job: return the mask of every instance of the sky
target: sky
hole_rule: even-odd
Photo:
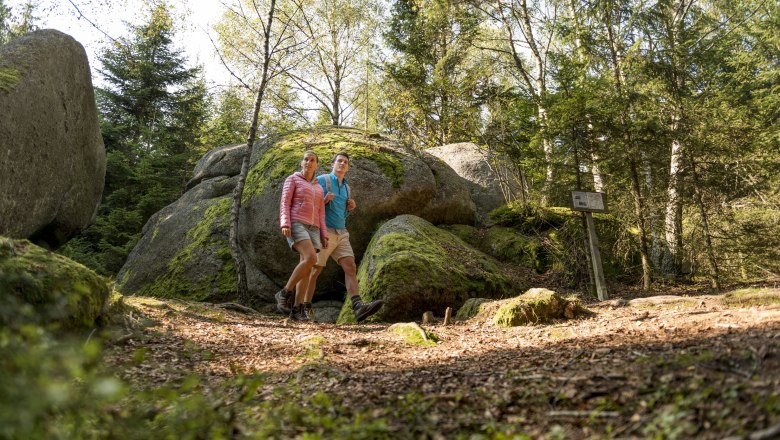
[[[85,47],[93,74],[93,83],[100,85],[97,55],[106,45],[108,38],[92,26],[89,21],[97,24],[105,33],[115,38],[129,35],[125,22],[140,24],[143,17],[143,0],[35,0],[39,4],[38,21],[39,28],[53,28],[72,36]],[[185,14],[186,18],[182,29],[177,29],[175,43],[177,47],[183,49],[190,62],[203,64],[207,81],[212,86],[229,83],[230,76],[221,64],[208,37],[208,32],[214,33],[211,29],[221,15],[223,7],[219,0],[171,0],[177,14]],[[15,14],[19,13],[25,0],[6,0],[6,5],[11,7]],[[80,18],[76,9],[71,3],[75,3],[88,20]]]

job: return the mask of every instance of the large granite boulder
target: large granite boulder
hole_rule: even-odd
[[[235,176],[239,174],[243,159],[247,152],[246,143],[240,144],[233,144],[220,147],[211,150],[199,160],[193,172],[193,176],[186,185],[186,189],[189,190],[204,180],[216,177],[225,176]]]
[[[109,295],[109,288],[106,280],[91,270],[63,256],[53,253],[35,245],[26,240],[17,240],[0,236],[0,326],[15,328],[29,323],[49,326],[53,324],[66,329],[88,328],[94,325]]]
[[[232,200],[231,194],[239,177],[220,176],[205,180],[187,192],[179,199],[151,217],[142,230],[142,236],[131,252],[117,276],[118,289],[126,294],[133,293],[150,296],[181,298],[216,302],[234,296],[236,279],[235,268],[229,248],[229,216]]]
[[[105,150],[99,129],[95,100],[88,61],[84,48],[70,36],[54,30],[40,30],[0,47],[0,67],[6,80],[0,88],[0,190],[0,234],[18,238],[27,238],[53,246],[60,245],[94,220],[103,189],[106,163]]]
[[[275,292],[285,283],[299,258],[290,250],[279,228],[278,207],[284,178],[298,169],[303,152],[312,149],[320,155],[322,172],[328,172],[331,159],[336,152],[345,151],[352,157],[348,179],[358,208],[347,218],[352,244],[359,262],[378,223],[401,214],[413,213],[435,223],[474,223],[475,207],[461,179],[441,161],[425,153],[416,153],[389,139],[358,130],[342,128],[323,128],[294,132],[267,138],[255,145],[244,191],[239,229],[239,243],[247,264],[247,279],[250,292],[259,303],[271,303]],[[235,180],[223,180],[224,195],[206,197],[190,193],[220,178],[214,177],[203,181],[185,194],[181,199],[154,216],[145,227],[141,239],[117,277],[120,289],[125,293],[141,292],[151,294],[196,297],[202,299],[226,298],[234,294],[234,283],[227,283],[228,275],[234,272],[227,242],[230,201],[228,192],[235,184]],[[318,283],[319,291],[344,293],[343,274],[335,264],[329,264]],[[225,172],[223,179],[237,170],[236,166],[219,171],[216,166],[204,166],[198,173],[209,177]],[[223,146],[213,156],[223,154],[223,159],[209,162],[217,165],[229,155],[239,156]],[[187,283],[166,281],[190,272]],[[195,244],[194,238],[212,244],[210,250]],[[156,230],[157,237],[164,234],[168,236],[165,242],[152,240]]]
[[[378,224],[383,221],[401,214],[415,214],[435,224],[473,223],[476,210],[467,189],[455,173],[439,160],[427,154],[414,152],[392,140],[359,130],[340,128],[322,128],[291,133],[279,138],[269,140],[258,148],[253,158],[245,189],[240,234],[242,249],[258,270],[282,286],[299,258],[289,248],[279,229],[278,207],[283,182],[287,175],[298,169],[303,152],[310,149],[318,153],[321,161],[321,171],[328,172],[330,163],[335,152],[344,151],[351,155],[350,168],[347,176],[357,207],[348,217],[347,224],[353,249],[359,262]],[[338,289],[343,294],[343,274],[335,264],[329,264],[318,280],[318,290]],[[256,293],[270,302],[273,290]],[[248,274],[248,281],[254,285],[252,275]]]
[[[467,185],[477,209],[477,220],[479,224],[489,224],[488,212],[514,199],[521,191],[522,186],[517,176],[516,168],[509,162],[489,149],[470,143],[456,143],[427,149],[426,152],[443,160],[460,176],[467,181]]]
[[[411,215],[401,215],[383,224],[375,234],[359,266],[358,275],[361,296],[365,301],[383,299],[386,305],[370,319],[389,322],[411,321],[419,319],[423,312],[431,311],[438,316],[443,316],[447,306],[457,310],[471,297],[498,298],[513,295],[513,287],[508,277],[503,274],[493,259],[468,245],[454,235],[418,217]],[[338,322],[347,323],[355,320],[349,304],[345,304]]]

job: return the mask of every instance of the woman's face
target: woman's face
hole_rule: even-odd
[[[301,162],[301,167],[304,173],[305,174],[314,173],[318,168],[318,159],[316,155],[310,153],[306,153],[303,158]]]

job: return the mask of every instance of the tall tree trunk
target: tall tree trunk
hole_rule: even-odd
[[[546,102],[547,95],[546,82],[547,67],[546,63],[548,47],[538,42],[534,34],[527,0],[520,0],[516,2],[512,2],[508,7],[510,13],[508,17],[503,5],[499,3],[497,9],[506,30],[509,44],[511,49],[513,62],[523,81],[528,88],[537,107],[537,114],[539,121],[539,131],[542,142],[545,164],[545,179],[541,199],[542,205],[547,205],[550,201],[554,175],[553,154],[553,143],[549,135]],[[516,38],[523,39],[527,45],[535,68],[535,72],[529,71],[525,66],[523,60],[526,55],[519,53],[515,44]],[[512,23],[514,19],[521,30],[521,36],[517,37],[514,33]]]
[[[658,216],[654,214],[650,214],[650,223],[649,227],[651,240],[650,259],[652,267],[660,268],[662,263],[663,247],[663,240],[659,235]],[[643,167],[645,186],[647,194],[652,194],[654,190],[654,182],[652,168],[649,160],[645,151],[643,149],[641,156]]]
[[[233,197],[231,209],[231,226],[229,238],[231,253],[235,267],[237,279],[237,295],[240,302],[251,305],[253,299],[249,297],[248,285],[246,275],[246,265],[238,241],[238,232],[243,191],[245,184],[251,159],[253,146],[257,135],[259,113],[267,86],[271,59],[270,38],[274,16],[276,0],[271,0],[266,22],[264,28],[264,48],[261,78],[253,111],[253,115],[247,138],[247,152],[243,159],[238,182],[233,192]]]
[[[545,107],[539,103],[538,112],[540,127],[540,134],[542,138],[543,148],[545,163],[545,178],[541,200],[541,204],[545,206],[549,205],[551,201],[551,195],[553,184],[554,175],[553,154],[553,144],[548,132],[547,125],[547,112]]]
[[[643,276],[642,279],[642,286],[643,290],[649,290],[650,288],[652,270],[650,265],[646,229],[645,223],[643,202],[642,198],[639,174],[637,168],[637,163],[635,159],[630,159],[631,191],[634,202],[634,209],[637,220],[637,226],[639,230],[640,250]]]
[[[690,160],[693,186],[694,193],[701,217],[702,221],[702,227],[705,240],[707,258],[709,269],[709,277],[713,288],[717,290],[721,288],[719,277],[719,270],[712,244],[707,211],[704,204],[697,173],[695,160],[691,156]]]
[[[672,142],[669,171],[669,180],[667,188],[667,201],[665,213],[664,231],[666,247],[662,264],[662,268],[665,274],[670,275],[678,275],[680,272],[680,267],[681,259],[679,254],[681,250],[681,217],[682,203],[681,190],[683,166],[682,167],[683,151],[682,143],[677,139]]]

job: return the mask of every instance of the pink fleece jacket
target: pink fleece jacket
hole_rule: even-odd
[[[327,231],[325,219],[324,190],[319,184],[316,178],[310,182],[306,180],[302,173],[296,172],[286,178],[283,187],[279,210],[280,224],[282,228],[291,226],[292,221],[297,221],[303,224],[319,227],[321,240],[327,238]]]

